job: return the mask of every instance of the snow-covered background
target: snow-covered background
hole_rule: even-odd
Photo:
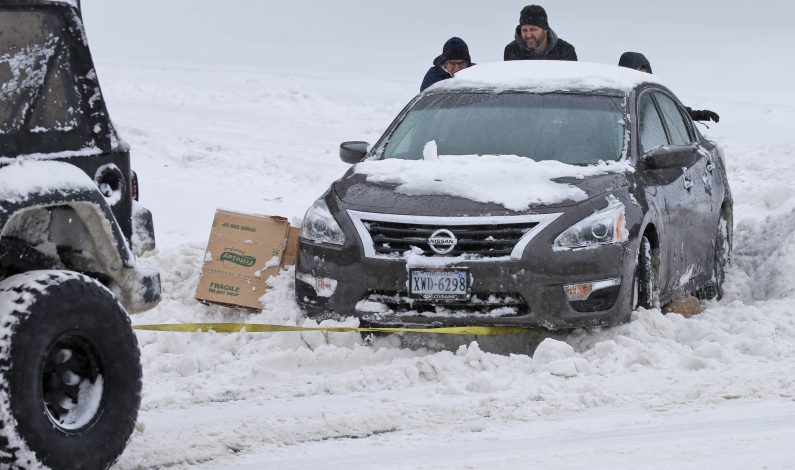
[[[405,468],[795,468],[795,275],[795,94],[791,91],[794,8],[771,0],[739,4],[711,0],[658,2],[565,0],[545,3],[553,30],[576,47],[581,60],[613,64],[624,50],[645,52],[655,70],[691,108],[717,110],[722,121],[703,131],[723,146],[735,199],[735,251],[723,301],[706,303],[703,314],[689,319],[655,310],[637,312],[627,326],[546,339],[532,357],[526,354],[534,338],[516,338],[497,355],[474,343],[444,351],[404,347],[392,337],[366,347],[355,334],[214,334],[138,333],[144,360],[144,392],[139,425],[117,468],[334,469]],[[444,41],[455,34],[467,40],[474,62],[500,61],[525,2],[464,0],[369,2],[361,0],[272,2],[185,0],[83,0],[84,19],[108,106],[118,128],[133,149],[133,163],[141,182],[141,201],[154,212],[159,250],[140,261],[160,268],[165,291],[160,307],[132,319],[137,323],[216,321],[304,323],[292,299],[290,272],[277,277],[261,314],[199,305],[192,299],[213,214],[217,207],[297,218],[348,167],[338,159],[338,144],[345,140],[375,140],[415,91]]]

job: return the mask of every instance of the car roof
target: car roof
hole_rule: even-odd
[[[580,93],[604,92],[627,96],[637,87],[644,84],[666,85],[654,75],[618,66],[584,62],[540,60],[527,60],[478,64],[458,73],[451,79],[441,81],[428,89],[429,92],[458,91],[502,92],[507,91],[516,91],[540,93],[569,92]]]

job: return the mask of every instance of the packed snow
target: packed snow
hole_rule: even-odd
[[[438,194],[459,196],[475,201],[496,203],[515,211],[525,210],[535,204],[555,204],[567,201],[577,202],[587,198],[586,192],[572,184],[553,181],[564,177],[581,178],[608,173],[633,171],[628,162],[601,162],[596,165],[580,166],[567,164],[556,161],[538,161],[514,155],[439,155],[434,159],[413,160],[389,159],[361,162],[354,167],[354,172],[366,176],[367,181],[395,185],[395,192],[410,195],[431,195]],[[507,186],[512,191],[504,191]]]
[[[724,300],[704,302],[702,314],[689,318],[641,308],[625,326],[555,335],[493,338],[377,337],[370,343],[350,333],[138,333],[144,370],[142,408],[133,438],[115,468],[307,469],[512,468],[791,468],[795,459],[795,216],[795,138],[790,130],[795,119],[786,44],[793,44],[792,9],[771,1],[754,3],[753,13],[714,1],[695,3],[675,0],[654,12],[627,0],[610,5],[575,1],[544,4],[557,35],[576,45],[580,59],[613,64],[624,49],[646,52],[656,72],[689,107],[718,111],[722,121],[700,129],[723,147],[735,201],[734,256],[727,274]],[[468,41],[475,62],[498,61],[511,38],[522,3],[406,1],[390,7],[362,1],[241,4],[227,8],[202,0],[104,2],[84,0],[85,18],[108,108],[121,135],[131,144],[133,165],[140,178],[141,203],[153,211],[159,249],[138,261],[161,270],[165,298],[156,309],[133,316],[133,323],[244,322],[312,326],[293,302],[293,270],[273,278],[260,313],[198,304],[193,297],[215,208],[300,218],[313,201],[349,167],[337,158],[338,143],[359,138],[373,143],[418,89],[421,78],[447,38],[458,34]],[[747,30],[748,45],[737,36]]]
[[[81,170],[73,165],[62,162],[48,161],[19,161],[3,167],[3,171],[0,174],[0,199],[13,203],[18,201],[32,193],[47,193],[56,188],[61,191],[77,191],[84,190],[93,191],[96,187],[95,183]]]

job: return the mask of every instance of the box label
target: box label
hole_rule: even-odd
[[[254,266],[256,262],[256,258],[252,256],[248,256],[240,254],[235,253],[231,251],[225,251],[220,255],[220,260],[222,263],[226,262],[230,263],[244,267],[250,267]]]
[[[240,291],[239,287],[231,285],[214,282],[210,282],[209,292],[215,294],[221,294],[231,296],[238,296]]]

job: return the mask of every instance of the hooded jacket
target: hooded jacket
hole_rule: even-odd
[[[424,91],[426,88],[439,81],[452,78],[452,74],[444,68],[443,63],[448,60],[466,60],[472,67],[471,59],[469,54],[468,47],[462,39],[454,37],[447,41],[444,45],[442,54],[435,58],[433,62],[433,66],[427,71],[421,84],[420,91]]]
[[[578,61],[575,49],[571,44],[562,39],[560,39],[552,29],[547,29],[547,48],[543,51],[539,53],[532,48],[528,47],[521,35],[521,25],[516,27],[515,35],[515,39],[504,48],[504,61],[515,60],[561,60]]]
[[[625,52],[620,57],[618,65],[622,67],[638,70],[642,67],[647,68],[649,74],[653,72],[649,61],[643,54],[635,52]],[[693,121],[707,121],[711,120],[717,123],[720,118],[718,114],[710,110],[694,110],[689,107],[684,107]]]
[[[646,67],[649,73],[652,73],[652,69],[649,61],[643,54],[635,52],[626,52],[621,55],[618,65],[622,67],[630,68],[634,70],[638,70],[642,67]]]

